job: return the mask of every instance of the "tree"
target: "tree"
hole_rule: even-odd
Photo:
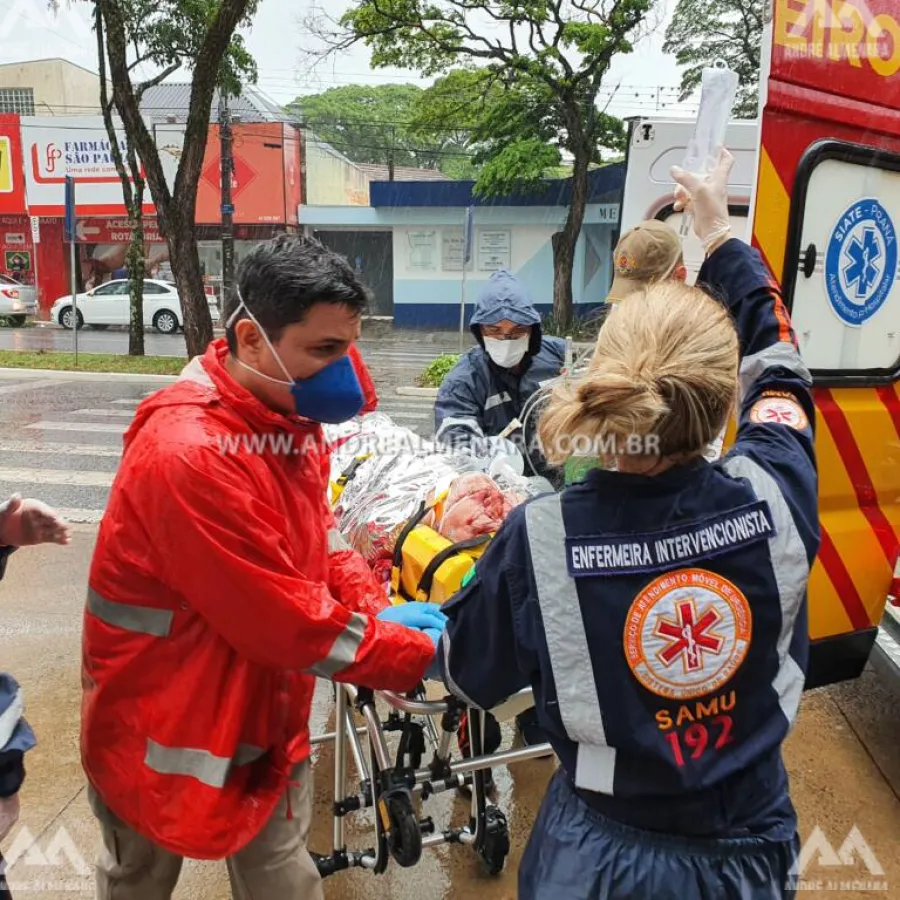
[[[464,146],[441,134],[415,135],[410,130],[411,120],[424,92],[419,86],[398,84],[366,85],[352,84],[333,88],[318,94],[299,97],[288,106],[288,110],[313,132],[355,162],[439,169],[446,172],[458,171],[458,161],[467,159]]]
[[[702,69],[720,60],[738,74],[740,85],[733,113],[739,118],[755,118],[758,114],[758,89],[765,0],[718,0],[714,3],[703,0],[679,0],[672,19],[667,29],[663,52],[675,54],[678,64],[687,67],[682,74],[680,100],[685,100],[701,86]]]
[[[129,355],[144,356],[143,287],[145,249],[143,222],[143,202],[145,183],[142,170],[135,155],[134,147],[129,144],[126,148],[128,166],[127,170],[115,123],[112,114],[113,105],[109,93],[106,71],[103,24],[99,3],[95,5],[95,31],[97,35],[101,109],[113,159],[123,188],[123,198],[128,212],[131,231],[131,240],[126,260],[130,284]]]
[[[530,121],[529,130],[518,135],[507,125],[498,140],[485,131],[484,138],[495,148],[478,179],[482,192],[506,193],[534,180],[566,152],[572,159],[573,196],[563,230],[554,236],[554,312],[565,323],[572,317],[572,274],[575,250],[583,221],[587,199],[589,166],[597,157],[597,147],[611,123],[597,106],[598,93],[614,56],[633,49],[629,39],[644,20],[654,0],[361,0],[357,0],[338,21],[319,18],[310,23],[316,34],[327,43],[327,52],[340,51],[360,41],[370,48],[373,68],[396,66],[419,70],[423,77],[445,73],[461,66],[480,65],[482,73],[474,77],[502,84],[511,110],[533,97],[545,114]],[[551,122],[560,127],[551,144],[544,142]],[[504,122],[493,119],[494,126],[504,126]]]
[[[125,129],[130,172],[126,173],[134,182],[130,209],[142,198],[144,179],[149,187],[157,212],[160,228],[167,240],[171,264],[182,303],[187,350],[190,357],[202,353],[212,338],[212,325],[203,285],[194,226],[198,183],[206,148],[213,94],[217,84],[232,94],[239,94],[241,80],[255,80],[256,67],[235,29],[254,13],[258,0],[95,0],[99,48],[105,49],[114,106]],[[153,135],[141,114],[140,103],[143,92],[183,67],[192,70],[191,100],[174,187],[169,188]],[[147,81],[133,82],[135,67],[148,62],[161,71]],[[143,237],[139,248],[133,240],[129,255],[129,267],[136,266],[138,252],[143,266]],[[116,164],[121,178],[125,172],[120,153]],[[132,166],[134,153],[141,162],[140,170]]]
[[[472,153],[472,161],[477,171],[475,193],[480,196],[495,196],[537,188],[542,179],[557,176],[563,168],[563,152],[566,148],[566,121],[552,92],[545,83],[527,76],[501,77],[491,68],[454,69],[421,95],[412,127],[414,135],[427,135],[459,131],[459,139]],[[624,151],[626,136],[624,124],[618,119],[603,112],[597,112],[590,163],[602,164],[601,152],[605,150]]]

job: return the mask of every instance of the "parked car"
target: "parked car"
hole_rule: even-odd
[[[35,287],[21,284],[11,277],[0,274],[0,317],[7,318],[16,326],[23,326],[28,316],[35,316],[37,307]]]
[[[75,327],[76,321],[79,329],[86,325],[102,330],[112,325],[128,326],[130,321],[130,283],[128,279],[117,279],[105,283],[89,291],[75,295],[77,311],[72,305],[71,295],[60,297],[53,305],[51,312],[52,319],[68,329]],[[183,327],[183,313],[176,285],[170,282],[146,278],[143,283],[143,315],[145,327],[152,327],[162,334],[173,334]],[[206,297],[214,324],[218,319],[218,308],[213,298]]]

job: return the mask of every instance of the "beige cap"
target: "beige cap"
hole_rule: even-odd
[[[672,227],[656,219],[642,222],[625,233],[620,239],[614,252],[614,279],[607,298],[607,302],[616,302],[652,283],[667,278],[682,258],[683,254],[680,236]]]

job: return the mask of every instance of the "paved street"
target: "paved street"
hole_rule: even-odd
[[[158,386],[148,382],[117,380],[86,382],[23,373],[0,376],[0,497],[14,490],[39,497],[66,510],[79,524],[71,547],[33,547],[14,554],[0,592],[0,634],[3,669],[15,672],[25,689],[28,715],[41,741],[30,756],[21,823],[4,843],[3,851],[15,861],[10,875],[14,896],[39,900],[82,900],[94,896],[90,868],[98,849],[98,837],[85,797],[78,753],[80,628],[82,604],[96,528],[119,457],[121,435],[140,399]],[[895,693],[874,672],[868,672],[859,682],[807,694],[797,729],[787,745],[787,760],[805,837],[819,825],[826,840],[839,850],[854,824],[875,856],[871,870],[858,854],[851,865],[814,861],[804,875],[806,882],[862,880],[884,888],[874,896],[900,898],[900,754],[900,721]],[[326,883],[327,900],[514,900],[515,869],[552,766],[548,760],[498,770],[499,804],[509,816],[513,848],[507,870],[498,879],[487,878],[471,850],[457,845],[427,851],[420,865],[406,871],[392,865],[383,877],[360,871],[339,873]],[[189,863],[176,894],[177,900],[225,900],[229,895],[222,863]],[[311,840],[313,848],[323,852],[331,846],[331,751],[324,747],[316,756],[316,821]],[[383,387],[384,407],[399,421],[426,435],[431,430],[430,401],[400,397]],[[425,811],[440,826],[465,819],[466,807],[452,796],[429,798]],[[800,895],[848,900],[873,896],[855,886],[837,886],[833,891],[820,887]],[[330,695],[323,689],[315,703],[314,732],[330,730]],[[351,847],[370,846],[368,817],[357,815],[347,836]],[[383,358],[375,371],[380,384],[393,365]]]
[[[122,437],[140,400],[164,385],[139,381],[117,380],[114,374],[107,381],[87,382],[46,376],[14,374],[0,380],[0,497],[15,490],[38,497],[63,510],[73,523],[99,523],[121,454]],[[433,434],[433,402],[430,398],[397,396],[395,384],[412,384],[413,376],[406,366],[414,366],[416,373],[425,365],[400,358],[398,351],[383,351],[383,355],[366,353],[381,393],[380,407],[398,423],[424,436]]]
[[[365,327],[360,347],[364,354],[377,358],[396,358],[399,364],[418,373],[425,364],[444,351],[458,352],[458,336],[444,332],[392,332],[382,335],[375,328]],[[0,350],[57,351],[73,352],[75,333],[57,327],[0,328]],[[128,333],[120,330],[101,331],[85,328],[78,332],[78,350],[85,353],[128,353]],[[145,354],[155,356],[186,357],[184,334],[162,335],[149,329],[145,334]],[[466,336],[467,346],[474,342],[467,331]]]

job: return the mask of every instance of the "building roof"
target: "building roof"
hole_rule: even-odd
[[[141,112],[152,122],[165,123],[170,115],[180,122],[186,121],[190,106],[191,84],[180,82],[164,82],[146,90],[141,101]],[[229,97],[229,105],[233,119],[240,116],[240,121],[253,123],[290,121],[290,117],[275,103],[256,88],[243,87],[241,97]],[[210,111],[210,121],[216,121],[218,117],[219,94],[217,89],[214,93]]]
[[[452,180],[448,176],[436,169],[425,169],[401,166],[395,166],[393,180],[405,182],[448,181]],[[387,182],[391,180],[388,165],[356,163],[357,167],[373,182],[382,181]]]
[[[569,206],[572,198],[572,178],[544,180],[540,189],[527,193],[519,193],[506,197],[480,198],[473,193],[474,181],[370,182],[370,202],[372,207],[415,207],[520,206]],[[625,180],[625,164],[620,162],[593,169],[589,172],[587,203],[619,203]]]
[[[62,65],[80,69],[96,77],[99,77],[98,73],[79,64],[61,57],[50,57],[46,58],[0,63],[0,69],[18,67],[42,65],[49,63],[58,63]]]

